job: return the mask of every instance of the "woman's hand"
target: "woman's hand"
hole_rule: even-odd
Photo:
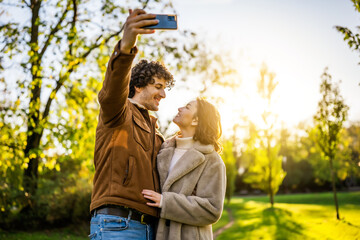
[[[145,188],[142,192],[142,193],[144,196],[144,198],[148,199],[154,202],[154,203],[149,202],[147,203],[146,204],[153,207],[160,207],[161,196],[162,195],[154,191],[146,189]]]

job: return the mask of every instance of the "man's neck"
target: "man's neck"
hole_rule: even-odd
[[[144,105],[140,104],[138,100],[135,98],[129,98],[129,101],[134,104],[140,107],[140,108],[145,109],[147,110]]]

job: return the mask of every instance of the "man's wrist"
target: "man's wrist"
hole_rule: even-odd
[[[120,52],[126,54],[130,54],[134,51],[132,49],[136,46],[129,47],[131,46],[127,46],[127,44],[123,42],[123,39],[120,43]]]
[[[120,45],[120,52],[124,54],[130,54],[132,52],[132,48],[128,49],[130,48],[122,48]]]

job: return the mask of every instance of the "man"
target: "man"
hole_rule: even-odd
[[[103,87],[99,93],[100,112],[98,126],[96,132],[95,152],[94,156],[95,172],[93,183],[92,199],[90,207],[92,214],[90,239],[154,239],[154,226],[157,222],[158,212],[155,208],[146,205],[146,200],[141,193],[143,189],[151,189],[160,193],[156,161],[156,157],[163,141],[162,135],[157,132],[156,125],[156,118],[149,115],[148,110],[157,111],[161,99],[166,97],[164,89],[174,84],[173,76],[158,62],[141,61],[131,70],[132,62],[137,52],[136,43],[138,34],[152,34],[154,30],[141,28],[145,26],[156,24],[155,16],[138,9],[131,12],[125,24],[123,38],[116,46],[108,64]]]

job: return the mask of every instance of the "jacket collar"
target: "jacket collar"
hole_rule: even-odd
[[[157,123],[157,119],[156,117],[149,114],[149,111],[140,104],[137,103],[137,102],[130,98],[128,98],[128,99],[131,104],[132,114],[133,120],[138,126],[144,130],[149,133],[151,132],[150,126],[155,126],[155,134],[159,136],[162,140],[163,141],[165,141],[163,135],[159,132]],[[146,118],[148,118],[150,122],[151,123],[147,123]]]
[[[128,98],[131,103],[139,107],[140,108],[147,110],[145,107],[146,106],[144,106],[133,99],[132,98]]]
[[[160,184],[162,188],[162,191],[166,191],[170,188],[172,184],[197,167],[205,161],[205,155],[214,151],[214,147],[211,145],[204,145],[196,141],[193,146],[193,147],[188,150],[184,154],[178,161],[175,165],[170,174],[168,172],[171,160],[173,156],[174,152],[176,146],[175,137],[173,137],[168,140],[164,142],[162,148],[157,157],[158,159],[158,167],[160,180]]]

